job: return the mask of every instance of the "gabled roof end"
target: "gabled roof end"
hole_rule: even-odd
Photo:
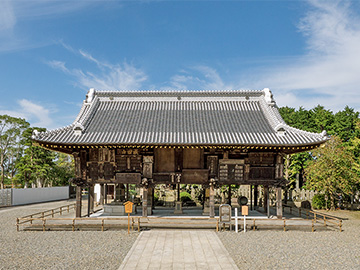
[[[85,103],[90,103],[92,102],[94,98],[96,93],[95,88],[90,88],[90,89],[87,94],[86,96]]]
[[[274,101],[272,93],[269,88],[264,88],[263,90],[265,97],[265,101],[269,104],[267,105],[274,106],[276,104],[275,99]]]

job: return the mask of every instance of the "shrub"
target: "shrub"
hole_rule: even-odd
[[[325,197],[325,194],[315,194],[312,200],[312,207],[315,209],[326,209],[326,205],[327,205]]]
[[[183,202],[191,201],[192,200],[191,195],[187,192],[181,192],[180,195],[180,200]]]
[[[159,200],[159,195],[156,193],[154,193],[154,202],[160,201]]]

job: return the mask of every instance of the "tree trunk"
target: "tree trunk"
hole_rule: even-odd
[[[1,164],[1,189],[4,189],[4,177],[5,179],[4,170],[4,164]]]

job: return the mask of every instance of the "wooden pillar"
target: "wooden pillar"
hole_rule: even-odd
[[[209,198],[210,196],[209,206],[210,210],[209,212],[210,218],[214,218],[215,216],[215,208],[214,193],[215,193],[214,190],[214,186],[212,183],[210,186]]]
[[[148,200],[148,189],[147,187],[143,187],[143,191],[142,204],[142,215],[143,217],[147,217]]]
[[[104,198],[105,196],[105,204],[107,204],[107,200],[108,190],[108,184],[105,184],[104,193],[105,193]]]
[[[180,201],[180,184],[177,184],[177,201]]]
[[[76,186],[76,217],[81,217],[82,200],[82,187],[80,186]]]
[[[129,193],[130,195],[129,190],[129,184],[126,184],[126,200],[129,201],[130,201],[130,198]]]
[[[269,188],[268,186],[264,186],[263,204],[264,208],[264,212],[267,213],[267,216],[270,217],[269,208],[270,210],[269,205]]]
[[[277,217],[278,219],[282,219],[283,214],[282,203],[282,189],[281,187],[277,187],[276,190],[276,201]]]
[[[254,209],[257,210],[258,204],[258,185],[255,185],[254,188]]]
[[[88,190],[88,194],[89,198],[88,203],[89,203],[88,212],[88,216],[90,216],[90,214],[94,213],[94,185],[92,184],[90,184]]]
[[[155,188],[154,186],[151,190],[151,209],[155,209],[155,195],[154,197],[155,193]]]
[[[100,184],[100,194],[99,203],[100,205],[104,205],[104,184]]]
[[[253,187],[254,186],[250,185],[250,210],[253,210]]]

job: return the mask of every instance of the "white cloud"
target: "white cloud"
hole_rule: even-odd
[[[137,90],[141,88],[143,82],[147,80],[147,76],[141,69],[137,68],[132,65],[125,62],[122,64],[110,64],[99,60],[83,50],[76,51],[69,46],[63,43],[61,43],[67,50],[80,56],[86,60],[95,63],[98,69],[94,72],[86,71],[80,68],[67,68],[65,62],[56,60],[48,61],[47,64],[54,69],[58,69],[71,76],[75,79],[75,84],[82,88],[88,89],[93,88],[100,90]]]
[[[22,30],[22,25],[26,24],[29,20],[37,20],[52,19],[57,16],[60,16],[83,10],[89,6],[100,5],[100,1],[92,0],[63,1],[55,0],[33,0],[29,1],[23,0],[0,0],[0,52],[5,52],[23,50],[47,46],[55,42],[49,38],[31,38],[34,34],[26,36]]]
[[[16,23],[16,19],[12,5],[10,0],[3,0],[1,1],[0,2],[0,33],[4,31],[12,30]]]
[[[64,72],[65,73],[69,73],[70,71],[66,68],[65,63],[66,62],[61,61],[53,60],[52,61],[48,61],[47,64],[51,67],[55,69],[58,69]]]
[[[215,69],[204,65],[200,65],[190,68],[187,70],[183,70],[178,74],[174,76],[170,79],[170,87],[163,87],[163,89],[190,90],[230,90],[234,88],[234,85],[224,83],[221,77]]]
[[[262,75],[257,82],[253,82],[254,85],[272,88],[280,98],[282,100],[291,102],[293,106],[297,106],[304,105],[311,108],[319,103],[334,110],[342,110],[346,104],[359,110],[360,98],[359,88],[360,84],[360,78],[359,74],[360,66],[360,17],[352,12],[351,2],[345,1],[337,1],[309,0],[310,9],[299,25],[299,29],[303,33],[308,45],[308,52],[304,55],[279,66],[271,67],[261,71]],[[291,96],[290,100],[285,99]]]
[[[15,117],[23,118],[30,122],[32,126],[44,127],[48,128],[52,128],[54,123],[53,122],[52,118],[50,117],[51,111],[47,109],[42,106],[35,103],[31,101],[26,99],[22,99],[17,102],[19,106],[20,107],[14,110],[0,110],[0,115],[2,115],[6,114]]]

